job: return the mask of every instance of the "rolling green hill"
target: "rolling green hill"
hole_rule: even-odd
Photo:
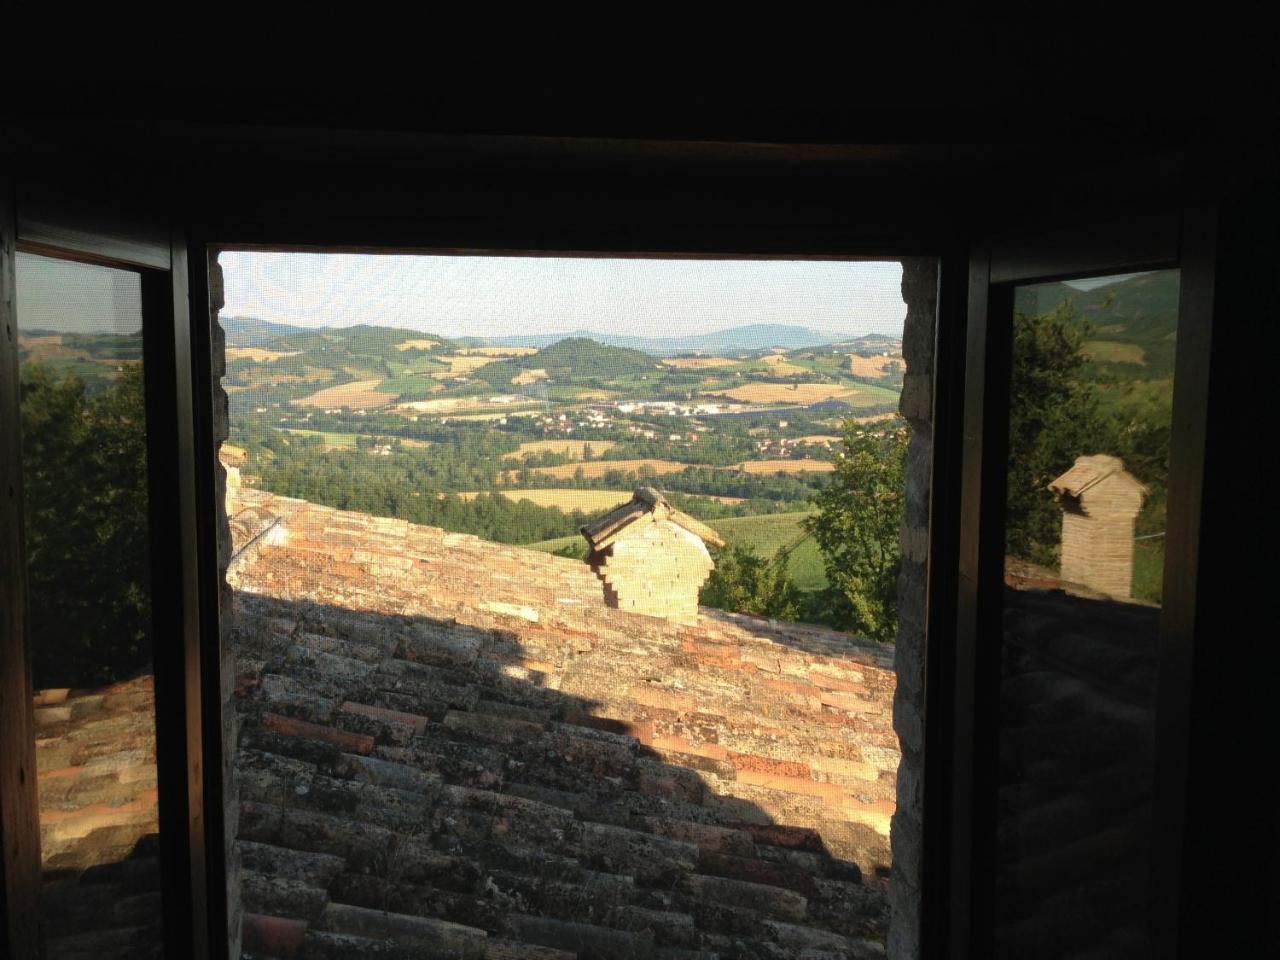
[[[1090,324],[1091,359],[1101,366],[1122,366],[1130,376],[1153,379],[1172,376],[1176,339],[1180,274],[1175,269],[1145,273],[1086,290],[1081,290],[1064,283],[1035,284],[1017,288],[1016,307],[1027,314],[1041,314],[1052,310],[1066,298],[1072,301],[1080,319]]]
[[[574,379],[578,381],[607,380],[636,375],[659,369],[657,361],[651,356],[638,350],[606,345],[584,337],[563,339],[533,354],[487,365],[476,371],[474,375],[498,388],[509,387],[513,379],[526,370],[546,370],[549,377],[558,380]]]

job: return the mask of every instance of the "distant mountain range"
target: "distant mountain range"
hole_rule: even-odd
[[[218,319],[226,336],[227,345],[245,347],[262,346],[281,336],[290,336],[306,333],[314,333],[315,329],[251,318],[222,316]]]
[[[669,356],[684,353],[699,353],[710,354],[750,352],[776,347],[791,350],[825,345],[833,342],[835,335],[796,325],[762,323],[738,326],[708,333],[673,337],[652,337],[585,330],[579,330],[568,333],[519,335],[489,340],[492,345],[543,347],[567,338],[587,338],[603,344],[639,350],[654,356]]]
[[[898,338],[877,334],[837,340],[834,334],[797,325],[761,323],[738,326],[714,332],[674,337],[651,337],[586,330],[556,333],[535,333],[495,338],[447,338],[462,346],[518,346],[543,348],[564,340],[584,338],[606,345],[642,351],[653,356],[670,356],[683,353],[712,354],[754,352],[775,347],[791,350],[833,344],[873,347],[876,343],[895,344]],[[307,328],[251,318],[225,317],[221,320],[229,345],[246,347],[266,345],[278,337],[317,332],[317,328]],[[404,329],[405,336],[427,335],[419,331]]]

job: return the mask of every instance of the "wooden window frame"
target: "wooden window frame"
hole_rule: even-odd
[[[1000,667],[1002,625],[1006,462],[1008,454],[1008,399],[1015,287],[1024,284],[1176,267],[1181,271],[1177,351],[1175,369],[1164,590],[1160,622],[1159,709],[1157,715],[1153,822],[1168,842],[1153,849],[1151,937],[1162,957],[1178,955],[1178,895],[1182,873],[1180,841],[1185,829],[1185,746],[1191,699],[1190,661],[1193,654],[1201,488],[1208,393],[1208,344],[1211,339],[1215,209],[1200,206],[1093,223],[1085,227],[1006,234],[973,245],[970,256],[958,513],[940,521],[956,534],[954,615],[940,605],[940,619],[930,625],[931,635],[955,635],[953,673],[943,685],[954,732],[950,750],[950,806],[946,910],[931,917],[937,926],[929,956],[957,960],[990,956],[994,947]]]
[[[24,959],[44,956],[40,894],[41,872],[29,637],[25,614],[28,601],[23,533],[15,262],[18,251],[123,269],[140,276],[146,404],[155,703],[164,943],[167,955],[204,959],[226,955],[221,857],[209,858],[205,850],[221,848],[220,783],[204,771],[219,769],[221,726],[202,706],[217,689],[219,676],[205,667],[212,656],[201,638],[218,635],[201,624],[217,594],[210,595],[213,541],[202,539],[202,528],[213,527],[200,513],[201,503],[212,503],[212,454],[200,456],[211,413],[195,386],[200,374],[195,359],[209,351],[192,350],[192,317],[184,241],[168,222],[147,221],[144,239],[126,238],[80,222],[66,210],[45,208],[27,223],[11,170],[0,169],[0,433],[3,477],[3,622],[0,680],[0,834],[4,856],[0,864],[1,954]]]

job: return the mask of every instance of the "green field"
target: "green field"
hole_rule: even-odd
[[[810,513],[796,512],[749,517],[729,518],[712,521],[708,524],[723,536],[728,544],[746,546],[763,556],[771,556],[776,550],[797,540],[803,533],[801,523]],[[827,585],[821,554],[815,541],[807,537],[790,554],[788,570],[797,587],[806,591],[820,590]],[[548,552],[555,552],[566,547],[572,547],[585,557],[585,542],[581,536],[558,538],[525,545],[530,548]]]
[[[297,428],[277,428],[284,432],[292,435],[321,437],[325,445],[331,447],[355,447],[357,434],[312,430]]]
[[[856,396],[851,398],[846,398],[846,402],[857,409],[879,406],[888,406],[895,410],[900,397],[900,391],[864,383],[850,381],[849,386],[858,392]]]
[[[1162,597],[1162,585],[1164,565],[1164,539],[1152,539],[1136,541],[1135,549],[1132,594],[1134,598],[1159,604]]]

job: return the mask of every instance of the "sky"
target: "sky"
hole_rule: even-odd
[[[751,323],[782,323],[849,335],[877,332],[900,336],[906,309],[900,293],[901,265],[892,261],[676,260],[586,258],[225,252],[218,257],[224,271],[225,316],[249,317],[304,326],[367,324],[408,328],[453,337],[488,337],[581,330],[642,336],[693,335]]]
[[[95,265],[60,260],[19,252],[16,258],[15,268],[18,324],[20,331],[43,330],[65,333],[96,333],[135,334],[141,330],[141,285],[139,276],[132,272]]]
[[[1144,271],[1135,273],[1110,275],[1083,279],[1064,281],[1064,285],[1083,291],[1087,291],[1110,284],[1116,284],[1152,272]]]

